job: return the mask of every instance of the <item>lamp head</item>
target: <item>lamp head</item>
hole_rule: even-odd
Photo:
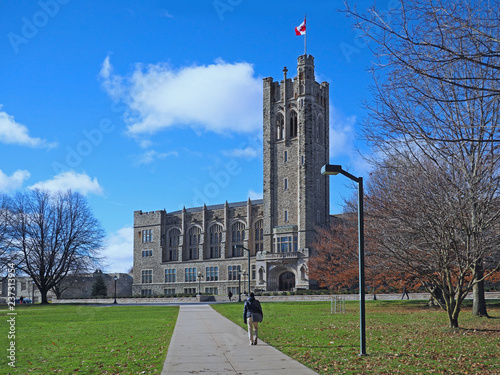
[[[327,164],[322,167],[321,172],[324,175],[337,175],[337,174],[342,172],[342,168],[341,165],[331,165]]]

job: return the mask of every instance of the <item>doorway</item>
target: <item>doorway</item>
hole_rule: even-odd
[[[295,277],[294,273],[290,272],[285,272],[280,275],[279,280],[279,290],[282,291],[290,291],[294,289],[295,287]]]

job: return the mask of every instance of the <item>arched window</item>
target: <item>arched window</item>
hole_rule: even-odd
[[[168,233],[167,242],[167,261],[177,261],[178,259],[177,252],[179,244],[180,234],[180,230],[176,228],[172,228]]]
[[[236,248],[235,245],[243,245],[245,238],[245,224],[241,222],[237,222],[232,225],[232,256],[235,257],[243,256],[243,249],[241,248]]]
[[[282,114],[280,113],[278,113],[276,120],[276,140],[282,140],[284,135],[284,118]]]
[[[259,274],[259,280],[260,282],[264,282],[264,272],[265,272],[263,267],[261,265],[261,267],[258,272]]]
[[[255,223],[254,228],[254,242],[255,254],[260,251],[263,251],[263,220],[260,220]]]
[[[210,241],[210,258],[220,258],[221,254],[221,250],[222,230],[222,226],[218,224],[216,224],[211,226],[209,231]]]
[[[290,114],[289,129],[290,129],[289,133],[291,138],[296,137],[297,135],[297,114],[295,111],[291,111]]]
[[[195,226],[195,227],[190,228],[188,232],[188,259],[191,260],[198,259],[198,251],[200,240],[200,235],[201,231],[200,228]]]

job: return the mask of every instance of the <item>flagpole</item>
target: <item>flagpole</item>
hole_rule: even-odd
[[[304,49],[305,53],[304,53],[307,58],[307,46],[306,42],[307,38],[307,28],[306,17],[306,13],[304,19],[306,26],[306,31],[304,37]]]

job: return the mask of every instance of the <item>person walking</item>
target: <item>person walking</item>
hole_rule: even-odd
[[[408,291],[406,289],[406,284],[404,284],[403,287],[403,294],[401,298],[403,300],[405,296],[406,296],[408,300],[410,299]]]
[[[255,297],[254,293],[250,291],[250,295],[244,305],[244,311],[243,313],[244,323],[248,325],[248,332],[250,343],[250,345],[257,345],[258,339],[258,323],[263,321],[263,314],[261,306],[259,301]]]
[[[229,301],[230,303],[233,295],[231,291],[229,289],[228,295]]]

